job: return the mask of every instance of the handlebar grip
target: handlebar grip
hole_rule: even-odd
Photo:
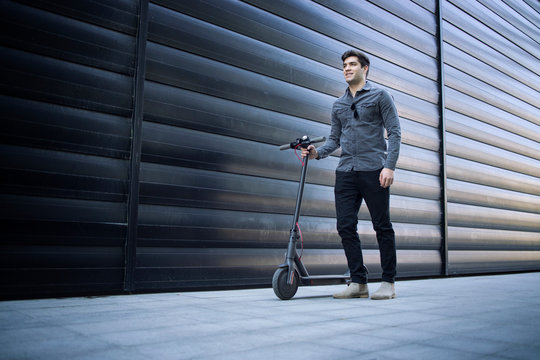
[[[281,150],[286,150],[291,148],[291,144],[285,144],[283,145],[282,145],[278,148]]]
[[[305,138],[299,138],[294,142],[288,144],[284,144],[280,146],[280,150],[285,150],[293,148],[302,144],[303,147],[307,147],[308,144],[312,144],[325,141],[327,139],[323,136],[314,138],[315,139],[310,139],[306,136],[303,137]]]

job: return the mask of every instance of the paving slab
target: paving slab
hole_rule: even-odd
[[[355,299],[335,300],[331,295],[343,286],[301,287],[293,299],[286,301],[278,300],[270,288],[260,289],[170,293],[10,301],[0,302],[0,360],[53,359],[105,359],[116,360],[161,359],[295,359],[509,359],[540,359],[540,272],[413,280],[396,282],[397,299],[382,301]],[[369,283],[370,291],[375,292],[379,283]]]

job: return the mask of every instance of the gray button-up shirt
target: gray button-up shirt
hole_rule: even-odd
[[[317,149],[320,158],[326,157],[341,146],[341,158],[336,171],[372,171],[384,168],[395,170],[400,148],[401,134],[399,119],[392,97],[386,90],[372,86],[367,80],[365,86],[353,97],[348,88],[343,96],[335,101],[332,109],[331,132],[326,142]],[[354,111],[351,107],[354,102],[358,117],[354,117]],[[384,135],[385,128],[388,136],[388,143],[387,145]]]

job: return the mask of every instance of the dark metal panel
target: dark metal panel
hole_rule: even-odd
[[[142,142],[142,131],[143,115],[146,54],[146,49],[148,30],[148,1],[139,1],[138,21],[139,20],[136,38],[136,61],[135,72],[133,82],[133,110],[131,120],[131,124],[132,142],[130,151],[131,157],[129,164],[129,187],[127,201],[127,235],[124,248],[124,278],[123,287],[124,291],[132,291],[134,288],[134,282],[136,263],[137,230],[138,226],[138,213],[140,182],[139,178],[141,162]]]
[[[17,50],[4,48],[0,63],[5,73],[0,90],[3,94],[35,100],[125,116],[129,116],[131,112],[131,78],[124,75],[38,55]]]
[[[437,5],[435,0],[411,0],[412,3],[415,3],[419,5],[433,14],[435,14],[437,11]]]
[[[92,222],[94,219],[86,220],[45,220],[25,218],[23,219],[4,219],[0,220],[0,225],[2,229],[2,244],[6,246],[42,246],[45,244],[52,246],[75,246],[79,244],[85,244],[86,246],[105,247],[123,246],[126,236],[126,228],[124,223]]]
[[[275,269],[275,264],[282,260],[282,250],[275,250],[262,252],[255,249],[188,249],[166,248],[144,248],[139,251],[139,265],[137,269],[137,283],[141,289],[150,289],[154,288],[165,289],[215,287],[217,283],[223,286],[270,285],[272,273]],[[437,251],[398,251],[398,257],[405,260],[398,265],[401,276],[422,275],[428,275],[440,272],[440,257]],[[304,257],[312,275],[333,273],[341,274],[347,271],[342,250],[305,250]],[[366,250],[364,258],[372,279],[379,279],[381,274],[378,251]],[[155,259],[165,259],[170,266],[156,266]],[[187,264],[180,269],[175,264]]]
[[[318,89],[324,93],[334,89],[333,95],[340,96],[344,88],[341,79],[341,63],[338,56],[345,50],[343,43],[276,16],[268,16],[268,13],[241,2],[224,0],[210,3],[198,3],[194,6],[183,3],[163,1],[169,9],[151,6],[153,21],[149,24],[151,39],[162,44],[199,54],[226,63],[294,83],[301,81],[308,81],[306,87],[311,88],[317,84],[317,79],[322,78]],[[429,101],[436,102],[436,86],[434,81],[409,71],[403,71],[402,67],[375,56],[373,62],[379,65],[370,72],[370,80]],[[191,17],[169,10],[174,9]]]
[[[5,145],[0,145],[0,153],[3,159],[0,165],[0,173],[3,181],[0,186],[1,192],[15,194],[30,194],[38,196],[53,196],[71,198],[90,199],[110,201],[125,201],[126,191],[126,161],[116,159],[86,155]]]
[[[216,202],[221,201],[210,194],[210,190],[218,190],[224,192],[231,193],[231,198],[244,194],[252,193],[255,198],[259,196],[277,197],[280,193],[290,203],[296,195],[297,178],[300,171],[300,164],[291,164],[286,170],[288,174],[284,174],[282,169],[279,175],[287,181],[277,181],[273,179],[202,170],[148,163],[143,163],[140,176],[144,191],[141,195],[141,201],[148,203],[154,197],[162,199],[161,201],[173,201],[173,191],[186,192],[192,189],[202,188],[200,196],[195,203],[202,201],[202,197],[206,197]],[[391,194],[435,200],[439,200],[440,190],[437,177],[399,169],[396,172],[396,182],[391,189]],[[313,187],[313,191],[327,191],[324,186],[332,188],[334,183],[334,173],[328,173],[328,178],[321,177],[325,184],[312,184],[314,168],[309,170],[308,187]],[[171,191],[160,191],[161,187],[168,187]],[[264,212],[264,202],[259,210]],[[290,186],[291,190],[284,190]],[[192,191],[188,196],[193,196]]]
[[[160,45],[149,43],[147,49],[147,79],[235,101],[278,111],[289,114],[323,122],[328,121],[328,113],[331,108],[334,97],[288,83],[217,62]]]
[[[482,42],[488,45],[493,49],[503,55],[510,67],[521,66],[526,69],[539,76],[540,73],[537,67],[538,59],[533,55],[525,51],[516,44],[504,38],[463,11],[450,2],[462,4],[468,2],[461,0],[446,0],[444,8],[444,17],[445,19]],[[520,44],[525,43],[522,38]],[[488,9],[483,12],[489,12]]]
[[[380,35],[383,34],[393,39],[401,42],[434,58],[437,58],[437,42],[435,34],[429,34],[394,15],[379,7],[375,6],[365,1],[356,1],[352,0],[346,1],[315,0],[315,2],[335,11],[343,16],[354,20],[357,24],[361,24],[374,30]]]
[[[435,1],[431,0],[420,1],[416,1],[419,5],[414,4],[415,1],[412,1],[405,6],[401,3],[391,0],[368,0],[368,1],[401,18],[413,25],[421,29],[434,36],[436,36],[436,28],[437,26],[435,17],[433,15],[435,12]],[[434,48],[438,47],[435,43]]]
[[[517,12],[526,19],[532,24],[538,28],[537,23],[538,25],[538,15],[540,12],[540,6],[537,1],[533,0],[525,0],[521,2],[513,0],[501,0],[506,4]]]
[[[429,126],[402,118],[400,120],[400,124],[402,132],[402,136],[401,141],[406,144],[425,149],[435,151],[439,150],[440,143],[437,129],[433,127]]]
[[[448,231],[450,239],[450,244],[451,250],[486,250],[490,251],[511,250],[531,250],[540,251],[540,233],[535,232],[503,230],[485,229],[479,229],[467,227],[449,227]]]
[[[540,120],[538,116],[540,110],[535,106],[528,103],[497,89],[492,86],[485,83],[465,74],[461,71],[448,65],[445,70],[446,74],[445,81],[446,85],[451,88],[504,111],[514,115],[524,120],[540,125]]]
[[[447,109],[446,112],[447,126],[447,130],[452,133],[478,141],[484,143],[489,144],[508,151],[526,156],[530,158],[540,160],[540,145],[538,142],[528,139],[478,120]]]
[[[313,60],[297,55],[243,35],[227,30],[197,19],[161,7],[150,6],[151,16],[154,20],[150,23],[149,34],[149,40],[164,45],[209,58],[257,73],[273,77],[291,83],[303,86],[324,93],[335,96],[343,92],[343,82],[339,80],[340,71],[334,67],[330,67]]]
[[[204,208],[186,208],[171,206],[144,204],[140,206],[139,246],[157,246],[202,247],[282,248],[286,248],[290,226],[290,220],[293,209],[287,214],[270,213]],[[427,214],[427,210],[419,201],[413,214],[406,215],[399,209],[400,203],[393,196],[390,203],[398,205],[392,209],[392,217],[396,225],[398,247],[404,249],[438,249],[440,245],[440,232],[437,225],[430,225],[423,221],[419,223],[400,223],[399,219]],[[342,248],[335,227],[335,218],[303,215],[300,223],[306,248]],[[360,212],[359,233],[366,248],[378,248],[371,222],[365,212]]]
[[[514,62],[509,63],[509,58],[498,52],[481,41],[466,33],[457,26],[446,21],[443,22],[444,36],[444,41],[463,51],[499,71],[511,77],[537,91],[540,91],[540,85],[534,80],[536,76],[533,72]]]
[[[538,185],[538,178],[528,175],[521,174],[510,171],[504,169],[498,168],[451,156],[448,156],[448,178],[479,184],[520,192],[527,194],[540,195],[540,188]]]
[[[462,204],[448,203],[448,222],[449,226],[496,229],[522,231],[531,231],[540,232],[540,214],[522,212],[483,207]]]
[[[79,0],[75,2],[68,1],[46,0],[18,0],[16,1],[49,11],[97,25],[101,27],[112,29],[134,35],[137,28],[137,2],[130,0]]]
[[[339,15],[328,9],[318,6],[306,0],[291,2],[281,0],[269,2],[262,0],[248,0],[247,2],[267,11],[283,17],[333,38],[338,39],[344,43],[357,48],[401,66],[411,71],[419,73],[431,79],[437,79],[436,60],[395,40],[384,36],[379,33],[352,20]]]
[[[8,144],[70,152],[126,159],[129,157],[130,135],[129,121],[124,117],[101,113],[18,98],[5,96],[0,96],[0,105],[3,110],[0,125],[0,139],[3,144]]]
[[[450,133],[447,133],[447,153],[450,155],[501,168],[536,177],[540,177],[540,162],[537,160],[489,145],[483,143]],[[540,150],[540,144],[536,147]]]
[[[130,156],[132,99],[135,33],[138,5],[136,1],[113,1],[105,0],[68,2],[38,1],[3,1],[1,7],[6,29],[1,36],[3,75],[1,86],[2,124],[0,174],[0,222],[2,226],[2,267],[0,271],[1,297],[57,296],[121,291],[124,265],[123,248],[126,237],[127,160]]]
[[[453,202],[466,204],[483,206],[487,207],[536,213],[540,213],[540,197],[530,194],[525,194],[521,192],[505,190],[477,184],[450,179],[448,179],[448,199]]]
[[[285,176],[281,174],[288,174],[286,178],[297,180],[297,163],[293,162],[290,152],[276,152],[276,147],[269,145],[178,128],[151,123],[143,123],[143,161],[186,167],[268,177]],[[401,148],[401,154],[398,163],[399,168],[428,174],[437,175],[439,171],[439,161],[437,153],[403,144]],[[333,157],[324,161],[312,163],[310,181],[321,183],[328,183],[340,159]],[[323,168],[326,173],[320,173],[314,169]],[[271,158],[267,155],[276,153]],[[264,162],[259,161],[264,158]],[[290,168],[293,163],[294,167]]]
[[[64,16],[13,2],[5,1],[2,7],[4,21],[4,30],[0,37],[0,41],[3,45],[25,51],[87,65],[94,67],[129,75],[133,74],[134,60],[133,49],[134,45],[132,36],[115,31],[96,26]]]
[[[477,2],[458,0],[448,0],[454,5],[478,21],[475,25],[475,29],[479,28],[479,22],[489,28],[482,31],[483,34],[494,36],[493,32],[497,33],[515,46],[511,47],[517,51],[524,51],[536,58],[540,58],[540,49],[537,42],[527,36],[523,33],[519,32],[513,24],[517,20],[509,18],[507,13],[502,10],[499,2],[489,1],[491,2],[481,1]],[[529,28],[532,36],[536,36],[540,35],[538,29]],[[493,47],[494,40],[488,41]],[[502,46],[508,52],[508,46]],[[479,36],[478,31],[474,35]],[[486,35],[481,37],[485,39]]]
[[[0,218],[4,220],[25,220],[48,221],[58,221],[81,222],[85,223],[90,222],[111,224],[125,224],[125,204],[113,202],[73,199],[49,198],[45,197],[13,195],[1,194],[0,200],[3,205],[0,209]]]
[[[446,100],[447,108],[508,131],[537,142],[540,142],[540,129],[538,125],[495,107],[482,101],[473,98],[451,88],[447,87],[446,90],[447,95]]]
[[[447,43],[444,45],[445,51],[445,63],[465,74],[471,75],[465,79],[469,80],[474,78],[492,86],[512,96],[514,100],[518,99],[532,107],[540,108],[540,99],[537,91],[508,75],[504,73],[499,72],[497,76],[493,76],[493,67],[463,51],[459,48]]]
[[[450,262],[450,274],[457,274],[486,273],[520,271],[536,271],[540,269],[540,251],[488,251],[484,250],[480,251],[464,251],[454,250],[449,252]]]

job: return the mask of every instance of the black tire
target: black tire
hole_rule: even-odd
[[[272,281],[272,285],[274,292],[279,299],[284,300],[288,300],[292,298],[296,294],[299,284],[299,276],[296,270],[294,272],[293,282],[291,285],[287,284],[288,268],[284,267],[285,268],[278,268],[275,272]]]

